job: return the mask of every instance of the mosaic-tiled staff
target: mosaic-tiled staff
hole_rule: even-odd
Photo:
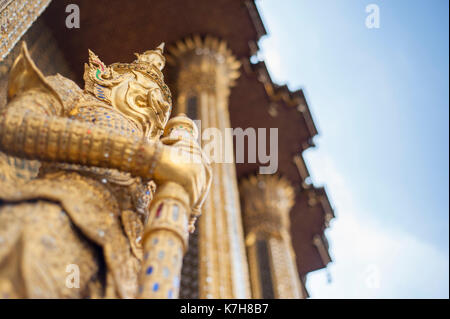
[[[189,233],[194,230],[194,224],[198,214],[195,209],[191,211],[190,199],[183,187],[173,182],[167,182],[159,186],[151,205],[148,223],[144,231],[143,242],[144,256],[143,265],[140,277],[139,298],[165,299],[178,298],[182,260],[187,249]],[[189,141],[198,137],[198,130],[195,124],[183,114],[169,120],[165,130],[165,137],[174,141],[183,141],[188,145]],[[195,160],[195,156],[189,156],[190,152],[186,152],[186,162]]]

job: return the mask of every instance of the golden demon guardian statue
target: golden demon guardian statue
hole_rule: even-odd
[[[74,82],[60,75],[44,77],[32,61],[24,43],[21,53],[11,68],[8,89],[8,101],[0,116],[0,151],[13,156],[42,161],[38,177],[26,183],[14,182],[0,171],[0,298],[7,298],[174,298],[178,297],[182,257],[187,248],[188,229],[192,231],[193,223],[208,192],[211,180],[209,163],[195,140],[198,133],[192,122],[182,115],[168,121],[171,109],[171,97],[161,71],[165,64],[163,45],[137,56],[133,63],[117,63],[107,66],[89,50],[89,64],[84,67],[85,90],[81,90]],[[167,136],[160,138],[164,131]]]

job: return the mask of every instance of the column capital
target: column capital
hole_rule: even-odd
[[[289,233],[290,222],[289,217],[290,210],[294,204],[295,196],[294,189],[288,180],[277,175],[256,175],[240,181],[240,193],[243,200],[245,214],[244,218],[247,235],[254,234],[261,231],[264,232],[279,234],[287,231]]]
[[[234,85],[236,80],[240,75],[239,69],[241,64],[228,47],[226,41],[217,38],[209,35],[203,38],[197,35],[177,41],[174,45],[169,46],[168,51],[167,60],[168,64],[177,68],[179,72],[177,86],[179,90],[186,91],[185,86],[189,86],[189,90],[204,91],[213,91],[219,87],[224,86],[228,89]]]

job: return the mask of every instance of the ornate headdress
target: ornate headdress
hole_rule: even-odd
[[[164,42],[154,50],[150,50],[146,51],[142,54],[135,53],[137,59],[131,63],[115,63],[107,66],[89,49],[89,64],[85,64],[85,71],[84,75],[85,85],[85,90],[93,94],[98,98],[107,102],[112,102],[109,100],[110,94],[110,88],[124,80],[125,75],[133,70],[141,73],[145,76],[150,78],[157,83],[167,101],[171,104],[171,94],[169,89],[164,82],[164,78],[161,71],[165,65],[165,57],[163,56]]]

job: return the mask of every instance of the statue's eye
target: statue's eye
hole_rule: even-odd
[[[146,107],[147,105],[147,97],[142,95],[138,95],[135,100],[136,105],[138,105],[140,107]]]

